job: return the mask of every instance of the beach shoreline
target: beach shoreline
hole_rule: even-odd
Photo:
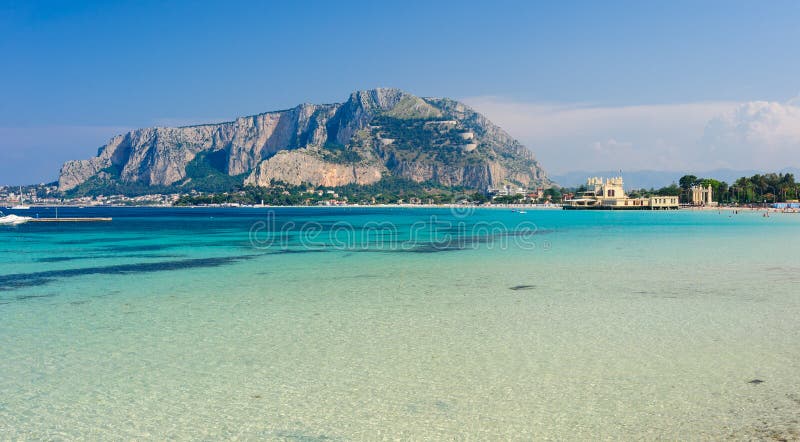
[[[502,204],[484,205],[462,204],[378,204],[370,205],[348,204],[338,204],[336,205],[79,205],[33,205],[27,210],[64,208],[77,209],[108,208],[139,208],[212,209],[262,209],[266,208],[281,209],[296,209],[300,208],[311,209],[328,209],[332,208],[351,209],[455,209],[463,210],[468,209],[513,210],[523,209],[530,210],[563,210],[563,205],[559,204]],[[800,209],[783,209],[771,207],[725,206],[681,206],[677,211],[702,212],[732,212],[800,213]]]

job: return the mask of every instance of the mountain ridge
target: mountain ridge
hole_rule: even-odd
[[[353,92],[346,102],[327,104],[304,103],[289,109],[239,117],[231,121],[178,127],[155,127],[138,129],[113,137],[92,159],[67,161],[59,173],[59,190],[78,193],[89,188],[99,191],[112,185],[163,186],[192,189],[211,178],[221,182],[232,182],[267,187],[274,181],[327,186],[354,184],[372,184],[388,174],[420,182],[428,181],[447,186],[462,186],[476,189],[508,183],[530,186],[549,185],[550,181],[531,151],[483,116],[462,103],[446,98],[423,98],[395,89],[379,88]]]

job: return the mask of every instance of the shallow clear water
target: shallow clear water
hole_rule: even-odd
[[[455,214],[445,209],[307,209],[61,209],[60,216],[114,216],[108,224],[32,224],[0,229],[0,439],[400,439],[680,439],[800,437],[800,266],[798,259],[800,215],[700,212],[602,212],[481,210]]]

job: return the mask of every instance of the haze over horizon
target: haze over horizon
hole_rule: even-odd
[[[499,2],[488,5],[461,1],[430,4],[407,2],[277,5],[239,3],[157,2],[82,3],[36,2],[0,5],[0,49],[9,69],[0,70],[0,184],[14,185],[53,181],[63,161],[90,157],[113,136],[135,128],[213,122],[295,106],[300,103],[343,102],[351,91],[379,87],[397,87],[420,96],[446,96],[466,102],[533,150],[549,174],[581,170],[709,170],[718,168],[775,170],[800,166],[797,153],[800,146],[800,63],[793,43],[800,40],[800,3],[786,1],[761,4],[746,2],[672,2],[658,6],[631,2],[562,4]]]

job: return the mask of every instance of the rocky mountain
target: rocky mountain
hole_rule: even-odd
[[[481,189],[506,183],[528,186],[549,184],[549,179],[530,151],[484,117],[463,104],[446,98],[421,98],[396,89],[376,89],[354,92],[345,103],[317,105],[303,104],[292,109],[239,118],[231,122],[175,128],[158,127],[135,130],[112,138],[92,159],[66,162],[60,171],[59,190],[76,192],[122,185],[171,187],[188,189],[201,188],[211,182],[224,186],[240,184],[268,186],[273,182],[334,186],[374,183],[391,174],[414,181]]]

